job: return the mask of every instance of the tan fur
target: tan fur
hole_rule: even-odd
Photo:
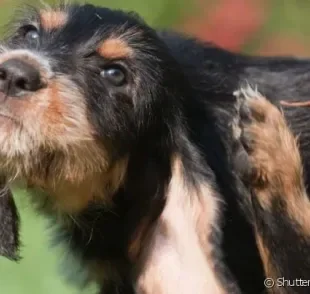
[[[106,40],[101,44],[97,50],[98,53],[105,58],[110,59],[119,59],[128,58],[132,56],[133,55],[133,51],[125,41],[119,38],[111,38]]]
[[[275,283],[273,287],[267,289],[266,293],[273,294],[271,293],[278,294],[282,294],[287,293],[285,289],[282,287],[278,287],[276,282],[279,277],[281,277],[281,272],[271,263],[272,259],[271,257],[272,255],[267,246],[264,245],[263,239],[258,231],[256,229],[255,233],[257,246],[261,257],[265,273],[265,275],[268,279],[272,279]]]
[[[93,173],[89,173],[89,175],[84,175],[83,181],[78,173],[74,174],[68,170],[67,177],[57,177],[56,171],[51,171],[50,173],[51,177],[45,178],[43,179],[39,177],[28,178],[28,186],[39,187],[43,192],[47,193],[48,200],[50,204],[48,208],[60,212],[70,214],[74,214],[86,208],[88,204],[92,201],[98,202],[102,205],[111,206],[113,198],[111,197],[123,182],[126,173],[127,165],[127,158],[115,163],[109,170]],[[41,195],[34,195],[37,199]],[[74,161],[71,165],[75,165]]]
[[[298,227],[301,231],[301,235],[308,236],[310,236],[310,218],[309,220],[310,212],[309,214],[310,208],[310,204],[308,200],[304,198],[308,195],[304,192],[299,191],[298,190],[299,194],[296,194],[297,198],[295,202],[291,203],[287,202],[287,208],[288,214],[290,219],[294,220],[298,225]]]
[[[40,21],[43,28],[43,29],[48,30],[58,29],[62,27],[67,23],[68,17],[67,13],[65,11],[55,10],[42,10],[40,13]]]
[[[0,62],[13,58],[19,58],[36,65],[47,79],[47,86],[24,99],[17,99],[3,97],[0,113],[0,157],[2,157],[0,168],[10,175],[12,180],[18,178],[28,183],[28,185],[48,193],[53,200],[53,208],[69,213],[77,212],[82,209],[92,200],[98,198],[104,202],[112,202],[109,195],[117,189],[124,179],[127,166],[127,158],[112,163],[102,143],[96,140],[96,133],[89,121],[84,98],[74,83],[66,76],[53,77],[50,73],[49,65],[47,61],[24,50],[17,50],[9,53],[4,52],[0,57]],[[52,161],[50,158],[53,153]]]
[[[144,250],[144,255],[141,259],[141,271],[138,278],[136,288],[138,294],[172,294],[193,293],[197,294],[214,293],[226,293],[218,278],[214,268],[214,261],[211,254],[213,248],[209,239],[212,229],[212,225],[216,225],[217,221],[217,212],[218,206],[215,192],[209,184],[204,182],[198,183],[196,187],[191,187],[187,185],[185,180],[182,162],[180,156],[175,156],[172,160],[172,178],[167,193],[167,202],[163,211],[148,241],[148,245]]]
[[[264,268],[265,273],[266,277],[273,278],[277,279],[276,278],[278,277],[278,273],[276,273],[274,268],[272,264],[270,263],[271,259],[271,255],[268,248],[265,245],[262,238],[257,230],[255,230],[256,240],[257,246],[260,253],[260,257],[261,257]]]
[[[272,104],[258,94],[256,97],[249,98],[247,102],[253,118],[253,122],[245,127],[244,131],[253,141],[251,147],[253,150],[250,155],[250,161],[255,170],[252,181],[259,200],[262,206],[267,209],[270,206],[273,195],[277,195],[285,197],[285,201],[291,203],[295,200],[296,196],[304,193],[302,164],[297,144],[295,139],[287,125],[283,114]]]
[[[272,209],[271,205],[273,200],[280,200],[282,203],[283,214],[287,214],[287,218],[292,221],[296,229],[300,230],[300,236],[310,236],[310,219],[309,217],[310,205],[304,184],[303,171],[303,167],[298,147],[297,141],[290,130],[283,114],[280,110],[266,99],[257,93],[251,93],[251,95],[246,95],[247,100],[247,104],[250,109],[253,119],[244,129],[245,134],[252,139],[250,157],[250,162],[254,169],[254,174],[251,183],[255,195],[263,208],[268,211]],[[279,272],[269,262],[269,253],[258,231],[256,231],[256,239],[264,265],[267,277],[279,277]]]

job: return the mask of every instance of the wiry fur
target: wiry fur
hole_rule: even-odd
[[[246,83],[256,86],[261,93],[277,104],[283,100],[308,100],[310,61],[291,58],[263,58],[238,55],[175,33],[155,31],[134,14],[86,5],[66,5],[47,9],[49,16],[53,10],[65,12],[68,18],[54,19],[42,25],[42,11],[32,10],[17,22],[5,43],[0,58],[23,58],[23,52],[27,52],[30,64],[38,69],[43,77],[47,63],[52,74],[47,79],[45,88],[20,99],[1,94],[1,128],[0,144],[1,170],[9,179],[19,179],[35,191],[33,198],[40,203],[41,209],[50,216],[58,231],[59,240],[66,243],[70,251],[77,256],[88,273],[88,278],[99,282],[103,293],[133,293],[135,287],[149,293],[155,289],[166,293],[168,288],[176,294],[190,286],[192,292],[229,293],[260,293],[263,289],[264,274],[252,224],[252,213],[248,208],[248,192],[234,166],[235,154],[238,150],[235,123],[239,113],[234,92]],[[112,63],[122,67],[126,74],[126,83],[117,88],[100,77],[100,71]],[[192,269],[197,282],[190,285],[185,278],[179,285],[178,277],[182,265],[184,270]],[[287,115],[292,118],[292,128],[307,133],[306,123],[295,121],[294,110],[289,107]],[[25,39],[25,32],[30,29],[39,31],[40,41],[30,45]],[[172,279],[152,279],[152,273],[158,273],[162,264],[167,265],[167,274],[171,274]],[[118,46],[116,55],[98,49],[108,39]],[[308,164],[307,150],[301,142],[303,161]],[[182,234],[174,213],[184,226],[188,235]],[[225,200],[224,216],[218,199],[219,195]],[[172,260],[164,259],[169,250],[175,254]],[[206,274],[195,275],[198,268]],[[221,243],[221,231],[225,239]]]
[[[310,224],[309,220],[310,210],[310,204],[304,183],[303,174],[303,168],[297,142],[288,126],[283,113],[257,92],[248,89],[240,91],[242,101],[240,111],[240,123],[241,133],[237,139],[240,143],[239,158],[243,160],[236,168],[244,182],[249,189],[247,209],[250,213],[257,244],[267,277],[273,279],[274,286],[268,289],[268,293],[308,293],[307,287],[298,285],[298,280],[306,280],[310,273]],[[282,282],[283,277],[286,282]]]
[[[218,253],[220,206],[212,171],[208,168],[199,146],[191,136],[189,123],[195,124],[195,105],[192,104],[192,89],[179,66],[155,31],[150,28],[134,15],[87,5],[83,6],[75,5],[60,9],[40,11],[22,22],[3,47],[4,51],[0,56],[1,63],[13,59],[19,59],[38,70],[45,87],[18,99],[3,91],[1,136],[0,141],[1,171],[19,185],[26,185],[40,209],[52,219],[61,237],[88,270],[87,279],[94,280],[101,285],[103,293],[133,293],[135,284],[142,286],[140,277],[149,276],[149,249],[156,257],[154,263],[159,265],[165,260],[167,243],[175,252],[182,250],[173,259],[164,261],[176,277],[170,285],[165,285],[164,280],[159,279],[153,289],[169,287],[176,293],[195,286],[198,292],[211,291],[222,293],[238,290],[221,261]],[[112,62],[126,70],[126,84],[118,87],[112,85],[100,75],[100,71]],[[196,265],[205,272],[195,277],[197,283],[180,285],[178,281],[179,272],[191,268],[197,273]],[[39,43],[28,43],[24,36],[28,29],[40,32]],[[174,218],[174,212],[187,224],[186,234],[180,234],[178,224]],[[166,233],[160,237],[160,223],[167,227]],[[193,253],[187,252],[185,241],[193,248]],[[153,238],[163,240],[156,244],[151,242]],[[179,259],[181,268],[175,267]],[[182,205],[175,207],[182,198]],[[168,212],[164,209],[166,200]]]

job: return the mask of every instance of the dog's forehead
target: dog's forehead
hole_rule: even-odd
[[[124,12],[101,7],[97,7],[90,5],[85,5],[83,6],[71,6],[63,8],[43,9],[39,10],[37,14],[37,22],[46,33],[58,31],[67,35],[69,40],[69,36],[80,37],[83,39],[89,39],[95,35],[98,36],[102,35],[103,37],[110,33],[117,35],[117,32],[125,28],[137,28],[140,24],[139,20]]]
[[[23,13],[22,20],[18,22],[21,26],[34,25],[39,29],[42,36],[40,48],[36,49],[57,51],[62,50],[70,50],[73,48],[83,54],[84,51],[96,49],[107,39],[108,42],[99,48],[100,53],[106,52],[109,56],[118,57],[127,56],[131,50],[129,43],[137,43],[136,39],[141,37],[144,25],[143,21],[135,15],[118,10],[112,10],[108,8],[98,7],[91,5],[74,5],[68,6],[28,10]],[[21,39],[17,46],[28,46],[26,45],[20,45]]]

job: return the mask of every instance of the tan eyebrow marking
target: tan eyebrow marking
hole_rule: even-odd
[[[63,11],[51,10],[44,10],[40,12],[40,18],[42,26],[45,30],[49,30],[58,29],[64,26],[66,23],[68,19],[68,15],[67,13]]]
[[[97,52],[102,56],[109,59],[112,59],[127,58],[133,55],[133,49],[124,41],[120,39],[116,38],[111,38],[102,42],[101,45],[97,48]]]

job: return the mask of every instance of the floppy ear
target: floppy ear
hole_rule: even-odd
[[[199,174],[191,173],[197,182],[191,182],[187,177],[182,157],[177,153],[171,158],[172,172],[170,182],[165,196],[166,200],[164,209],[153,227],[137,249],[141,249],[138,256],[137,269],[134,284],[136,292],[146,294],[155,293],[159,294],[168,293],[172,294],[185,293],[239,293],[237,286],[230,278],[228,273],[218,256],[220,245],[217,236],[219,229],[220,206],[219,199],[211,178],[205,179]]]
[[[12,260],[17,260],[20,258],[19,255],[19,217],[18,212],[11,192],[7,187],[1,191],[0,196],[0,255]]]

